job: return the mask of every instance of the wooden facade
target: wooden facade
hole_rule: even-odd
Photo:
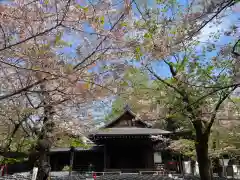
[[[92,165],[92,170],[93,168],[95,172],[96,171],[102,172],[104,168],[104,161],[103,157],[104,157],[103,147],[95,146],[94,148],[84,149],[80,148],[76,148],[74,154],[73,166],[73,170],[87,172],[85,171],[89,171],[90,165]],[[62,171],[64,167],[69,165],[70,161],[70,152],[69,148],[60,148],[53,151],[52,151],[50,156],[51,170],[54,171]]]
[[[149,171],[153,171],[157,169],[159,164],[160,163],[156,164],[154,158],[156,151],[161,151],[163,163],[165,163],[172,158],[170,152],[162,150],[156,150],[154,147],[156,146],[156,142],[152,140],[151,135],[160,135],[170,137],[172,133],[171,132],[159,129],[153,129],[150,125],[139,119],[136,119],[136,115],[129,109],[125,109],[124,113],[114,120],[108,123],[107,125],[95,132],[93,132],[87,137],[95,143],[95,146],[88,149],[82,149],[76,148],[74,159],[73,170],[80,171],[86,171],[90,165],[93,171],[115,171],[128,172]],[[60,170],[66,165],[70,163],[70,152],[62,149],[61,152],[57,150],[51,152],[51,163],[53,171]]]

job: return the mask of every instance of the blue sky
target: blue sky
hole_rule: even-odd
[[[219,30],[220,32],[229,29],[230,26],[234,24],[238,26],[239,24],[239,12],[233,12],[231,11],[230,13],[228,12],[226,17],[223,18],[221,23],[216,26],[217,25],[211,23],[207,26],[201,31],[200,35],[198,35],[197,40],[201,42],[197,48],[196,46],[196,52],[200,52],[202,46],[206,46],[207,44],[212,43],[216,44],[216,51],[210,52],[207,55],[209,58],[215,54],[221,47],[230,42],[231,42],[235,41],[236,37],[231,37],[223,35],[221,35],[217,42],[213,42],[213,40],[208,37],[212,34],[210,33],[215,33]],[[109,107],[111,106],[111,102],[110,99],[105,100],[101,101],[98,101],[95,105],[94,111],[96,116],[97,117],[101,116],[104,112],[109,112]],[[62,51],[66,53],[70,53],[72,57],[73,57],[77,56],[75,52],[75,48],[77,47],[80,42],[81,44],[80,38],[77,38],[77,36],[67,34],[69,35],[64,35],[64,39],[69,40],[72,42],[72,47],[70,47],[66,48]],[[159,61],[154,63],[153,64],[153,68],[154,70],[158,75],[163,77],[170,76],[170,73],[168,68],[163,62]],[[94,32],[92,28],[85,24],[84,29],[84,31],[91,33]],[[139,66],[139,63],[133,63],[137,66]],[[96,110],[97,108],[98,110],[100,106],[101,112]],[[109,26],[105,25],[106,28],[109,28]],[[180,1],[184,4],[185,1]],[[139,16],[137,13],[134,15]],[[152,1],[150,2],[148,3],[152,3]]]
[[[202,46],[212,42],[212,41],[213,40],[209,39],[209,35],[213,32],[215,32],[218,30],[222,31],[227,29],[233,24],[237,25],[239,28],[240,19],[239,21],[240,13],[240,7],[238,7],[239,11],[230,12],[227,16],[223,18],[223,22],[218,25],[218,26],[211,24],[210,24],[203,29],[201,33],[198,37],[198,39],[201,43],[197,49],[196,47],[196,51],[199,51],[199,48]],[[73,58],[78,57],[77,52],[76,54],[76,49],[83,41],[82,36],[81,36],[77,33],[72,33],[74,32],[68,33],[66,32],[63,37],[63,40],[67,41],[71,43],[71,47],[66,47],[58,51],[59,53],[63,53],[69,57],[69,58]],[[169,70],[167,66],[163,63],[162,62],[158,62],[153,64],[153,68],[157,74],[163,77],[165,77],[169,75]],[[229,37],[222,35],[219,39],[215,44],[217,45],[217,49],[226,44],[235,40],[236,37]],[[94,33],[94,31],[86,22],[83,27],[86,34],[89,38],[89,33]],[[148,0],[147,2],[150,6],[154,6],[157,4],[154,4],[155,0]],[[186,4],[187,0],[179,0],[179,1],[182,5]],[[135,8],[133,8],[135,13],[135,16],[139,17],[139,12],[138,14]],[[105,23],[104,26],[105,29],[109,29],[109,24]],[[4,3],[8,1],[9,3],[9,0],[0,0],[0,3]],[[80,0],[76,0],[77,2],[81,3],[84,1]],[[216,52],[212,52],[208,54],[210,56]],[[146,0],[137,0],[139,1],[146,2]],[[104,99],[104,104],[106,107],[106,103]],[[120,8],[120,4],[119,6],[116,8]],[[103,103],[99,103],[100,105]],[[98,106],[97,104],[96,107]]]
[[[217,50],[215,51],[218,51],[220,47],[230,42],[234,41],[236,37],[230,37],[222,35],[218,40],[217,42],[213,42],[210,38],[209,35],[212,33],[219,31],[224,31],[229,28],[232,24],[239,25],[240,9],[239,12],[228,12],[226,17],[224,17],[222,23],[220,23],[217,27],[215,24],[211,24],[211,23],[203,29],[201,33],[198,37],[198,40],[201,42],[199,46],[196,50],[197,52],[201,47],[202,46],[209,44],[207,43],[212,43],[216,44]],[[64,40],[69,41],[71,42],[72,46],[70,47],[66,47],[63,49],[59,51],[67,54],[71,57],[77,57],[76,50],[75,50],[78,45],[81,44],[82,38],[76,34],[65,34],[64,36]],[[154,70],[161,76],[167,76],[169,75],[169,71],[165,64],[161,62],[157,62],[153,64],[153,66]],[[94,33],[94,31],[86,22],[84,25],[84,29],[83,29],[86,33],[86,37],[88,33]],[[149,5],[154,5],[155,0],[148,0]],[[105,23],[105,24],[104,28],[109,29],[109,24]],[[184,5],[186,1],[187,0],[180,0],[181,4]],[[133,8],[136,16],[139,16],[135,8]],[[210,57],[214,52],[211,52],[209,54]]]
[[[0,3],[4,3],[2,4],[7,3],[10,1],[8,0],[0,0]]]

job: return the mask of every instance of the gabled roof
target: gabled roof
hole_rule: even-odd
[[[171,132],[170,131],[166,131],[161,129],[143,128],[136,128],[130,127],[132,128],[109,128],[103,129],[92,134],[95,136],[112,136],[112,135],[116,136],[127,135],[158,135],[171,134]]]
[[[103,128],[108,128],[115,123],[121,119],[121,117],[127,113],[128,113],[132,116],[134,117],[132,118],[138,118],[135,120],[141,123],[146,127],[151,127],[151,126],[150,124],[145,122],[141,119],[137,117],[137,113],[136,115],[130,108],[129,105],[126,105],[124,108],[124,110],[118,117],[106,124]]]

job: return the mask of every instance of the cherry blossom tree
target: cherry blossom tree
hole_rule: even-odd
[[[131,6],[129,1],[125,1],[124,6],[114,5],[111,1],[101,0],[93,2],[83,1],[80,2],[71,0],[16,0],[0,6],[0,53],[0,62],[2,70],[1,77],[1,93],[0,98],[2,106],[7,105],[6,109],[2,109],[9,120],[12,119],[11,108],[16,108],[24,112],[20,117],[20,120],[14,120],[15,127],[7,137],[7,141],[4,145],[4,151],[8,151],[12,141],[11,139],[16,136],[15,128],[27,129],[32,139],[34,136],[36,140],[32,150],[36,152],[37,156],[33,157],[35,165],[39,167],[38,180],[47,178],[49,171],[49,165],[47,154],[54,140],[54,131],[58,127],[71,129],[77,124],[79,128],[74,132],[80,134],[91,129],[93,125],[91,112],[87,113],[80,120],[78,115],[82,112],[88,112],[94,101],[109,94],[109,92],[113,93],[111,89],[111,82],[110,77],[103,79],[100,78],[98,72],[94,71],[95,64],[105,61],[114,59],[121,46],[118,39],[126,32],[121,31],[121,23],[128,17]],[[74,49],[75,57],[71,57],[61,52],[67,49]],[[67,35],[79,40],[77,45],[65,39]],[[21,102],[19,105],[15,102]]]
[[[171,116],[177,116],[180,114],[194,131],[195,137],[194,146],[198,160],[201,179],[206,180],[212,179],[210,163],[208,153],[210,135],[221,106],[236,90],[240,85],[237,80],[239,69],[237,64],[236,51],[233,51],[237,45],[232,43],[218,47],[216,42],[220,36],[231,36],[236,40],[236,26],[229,34],[228,30],[210,34],[209,36],[213,38],[206,42],[200,42],[202,29],[211,24],[215,27],[222,22],[225,16],[237,2],[232,0],[224,1],[192,1],[186,4],[186,5],[176,1],[157,1],[157,6],[153,8],[147,5],[142,5],[136,1],[134,1],[138,14],[141,18],[135,20],[132,26],[129,25],[128,29],[133,29],[134,32],[142,32],[130,37],[124,41],[126,47],[130,48],[131,52],[127,51],[126,56],[139,62],[142,68],[142,72],[147,73],[153,80],[145,84],[140,82],[144,88],[140,90],[138,85],[130,89],[128,84],[123,86],[135,97],[141,97],[140,99],[153,101],[151,96],[139,94],[141,90],[143,93],[145,88],[151,88],[154,93],[152,83],[156,82],[164,86],[154,92],[160,96],[159,101],[163,101],[170,107],[169,111]],[[167,67],[169,74],[165,77],[160,76],[155,66],[163,64]],[[133,82],[136,78],[137,71],[131,71],[131,77]],[[208,116],[204,113],[207,108],[209,111]],[[208,52],[212,52],[216,55],[209,56]],[[141,104],[139,98],[137,103]]]

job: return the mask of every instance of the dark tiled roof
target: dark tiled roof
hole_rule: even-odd
[[[138,116],[132,111],[128,105],[124,108],[123,114],[122,112],[118,117],[111,121],[107,123],[104,127],[105,128],[107,128],[119,120],[124,114],[128,113],[134,117]],[[147,123],[141,119],[138,119],[136,120],[143,124],[147,127],[151,127],[152,125],[148,123]]]
[[[25,157],[28,155],[26,153],[22,152],[7,152],[3,153],[0,153],[0,155],[8,158],[16,158],[19,157],[17,158],[21,157]]]
[[[170,133],[172,132],[159,129],[145,128],[138,128],[133,127],[129,128],[108,128],[100,130],[94,133],[91,134],[94,135],[105,136],[118,135],[150,135],[155,135],[168,134],[172,134]]]

